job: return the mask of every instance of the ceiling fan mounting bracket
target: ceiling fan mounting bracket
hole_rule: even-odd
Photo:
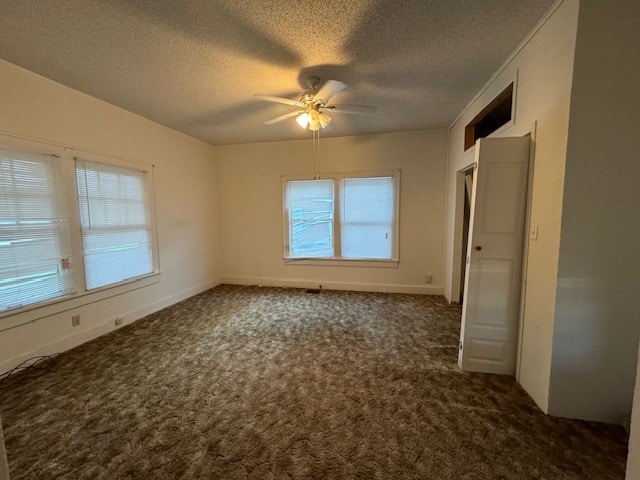
[[[307,85],[313,92],[317,92],[319,85],[320,87],[320,80],[318,77],[314,76],[310,76],[307,80]]]

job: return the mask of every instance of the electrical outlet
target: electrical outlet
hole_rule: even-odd
[[[425,283],[429,284],[432,283],[433,279],[432,278],[432,274],[428,273],[429,274],[425,274]]]
[[[80,325],[80,315],[78,314],[74,315],[73,314],[71,318],[72,322],[72,326],[74,327]]]
[[[114,321],[115,325],[118,326],[122,324],[123,322],[123,318],[121,317],[116,317]]]

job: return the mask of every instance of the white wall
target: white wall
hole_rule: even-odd
[[[217,149],[221,230],[223,281],[230,283],[303,286],[316,286],[321,284],[324,288],[442,294],[442,273],[444,202],[444,177],[446,158],[446,130],[431,130],[352,137],[321,138],[319,172],[337,172],[391,169],[401,169],[400,228],[400,260],[398,268],[285,265],[283,261],[283,222],[281,174],[313,173],[312,140],[290,141],[221,147]],[[433,274],[433,283],[427,286],[424,277],[427,272]]]
[[[550,414],[615,423],[620,423],[630,415],[640,332],[640,248],[640,167],[639,163],[640,141],[640,56],[636,53],[640,42],[640,3],[620,0],[604,2],[581,1],[578,28],[564,189],[549,408]]]
[[[56,352],[76,345],[114,328],[113,320],[117,315],[130,321],[219,283],[219,252],[217,221],[216,179],[213,147],[128,112],[0,60],[0,144],[13,145],[26,142],[12,135],[31,138],[26,143],[43,146],[47,142],[129,159],[148,164],[154,164],[155,190],[160,258],[162,273],[158,283],[131,292],[39,319],[31,323],[0,332],[0,372],[5,371],[21,361],[34,355]],[[22,318],[28,319],[35,315],[31,312],[20,316],[0,318],[0,330]],[[81,314],[81,326],[71,327],[71,314]],[[35,310],[37,316],[53,309]]]
[[[637,480],[640,476],[640,370],[636,372],[635,393],[633,401],[633,408],[631,420],[631,427],[628,451],[626,478],[628,480]],[[638,352],[638,364],[640,364],[640,349]]]
[[[445,268],[445,295],[450,301],[455,272],[451,268],[453,261],[453,216],[455,205],[455,178],[463,153],[465,125],[517,76],[515,124],[499,134],[502,136],[519,136],[532,132],[537,121],[531,212],[531,222],[539,225],[539,240],[530,243],[528,255],[528,276],[525,294],[524,324],[522,334],[521,365],[518,380],[541,408],[547,412],[555,304],[558,253],[559,249],[563,183],[567,141],[569,110],[579,0],[565,0],[542,22],[536,32],[501,70],[454,124],[449,133],[449,165],[447,175],[447,214]]]

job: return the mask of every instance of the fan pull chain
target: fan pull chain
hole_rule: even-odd
[[[317,178],[320,178],[320,175],[318,171],[318,167],[320,160],[320,130],[319,128],[316,132],[316,174]]]
[[[318,180],[320,176],[318,171],[319,155],[319,130],[314,130],[316,131],[312,131],[313,153],[314,170],[314,174],[313,178]]]

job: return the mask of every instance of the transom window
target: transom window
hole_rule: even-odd
[[[337,174],[326,175],[319,179],[293,178],[283,178],[284,197],[285,259],[393,260],[397,262],[398,225],[399,171],[381,173]]]

